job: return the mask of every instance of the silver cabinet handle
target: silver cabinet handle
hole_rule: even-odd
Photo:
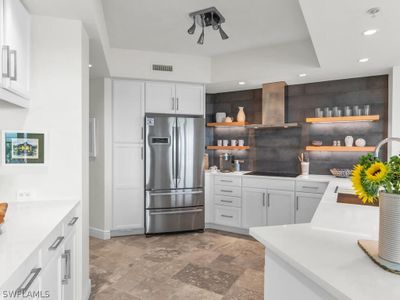
[[[37,277],[41,271],[43,269],[39,268],[33,268],[29,274],[17,290],[19,292],[23,294],[28,290]]]
[[[15,50],[10,50],[10,61],[14,62],[13,63],[13,69],[12,76],[10,72],[10,80],[15,81],[17,81],[17,51]],[[13,59],[11,59],[11,57],[12,55]]]
[[[337,193],[339,188],[339,186],[336,186],[334,193]]]
[[[232,192],[234,191],[230,190],[221,190],[221,192],[233,193]]]
[[[172,110],[175,111],[175,100],[173,96],[172,99]]]
[[[302,186],[302,188],[307,189],[314,189],[315,190],[320,188],[313,186]]]
[[[233,216],[229,215],[227,215],[221,214],[221,217],[228,218],[233,218]]]
[[[64,285],[68,284],[68,280],[71,279],[71,250],[65,250],[63,255],[62,253],[62,258],[65,259],[65,270],[64,275],[62,280],[62,284]]]
[[[51,246],[47,249],[51,251],[53,250],[56,250],[64,239],[64,237],[62,236],[58,236]]]
[[[141,140],[145,139],[144,138],[144,128],[145,127],[141,126]]]
[[[298,212],[299,208],[299,196],[296,196],[296,209]]]
[[[7,45],[3,45],[2,48],[2,77],[4,78],[8,78],[10,75],[10,67],[9,63],[10,59],[10,47]]]
[[[145,159],[144,158],[144,150],[142,146],[141,148],[141,160]]]
[[[265,208],[265,193],[261,194],[263,195],[263,205]]]
[[[194,213],[201,212],[204,210],[202,209],[194,209],[192,210],[170,211],[155,212],[151,212],[150,215],[162,215],[177,214]]]
[[[267,193],[267,206],[270,207],[270,193]]]
[[[226,203],[233,203],[233,201],[229,200],[225,200],[221,199],[220,201]]]
[[[179,98],[176,98],[176,109],[178,112],[179,108]]]
[[[234,181],[230,180],[225,180],[221,179],[220,182],[226,182],[231,183]]]
[[[73,217],[69,223],[68,222],[68,226],[72,226],[76,223],[79,218],[80,217]]]

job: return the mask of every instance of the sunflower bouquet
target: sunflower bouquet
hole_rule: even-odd
[[[365,203],[373,203],[378,200],[379,194],[382,191],[393,194],[400,194],[400,156],[394,156],[387,162],[383,162],[378,158],[374,157],[371,153],[360,158],[357,165],[356,164],[352,172],[352,182],[357,196]]]

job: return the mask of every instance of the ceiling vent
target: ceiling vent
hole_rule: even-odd
[[[153,71],[171,72],[173,72],[173,66],[171,65],[165,65],[153,64],[152,67]]]

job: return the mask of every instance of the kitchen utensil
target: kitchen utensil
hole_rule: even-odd
[[[354,142],[354,138],[351,136],[346,136],[345,141],[345,146],[348,147],[352,147]]]
[[[237,146],[237,140],[233,139],[231,141],[231,146]]]
[[[223,140],[223,146],[225,146],[225,147],[229,145],[229,141],[227,140]]]
[[[352,172],[352,170],[350,169],[340,169],[332,168],[334,169],[330,169],[331,174],[336,177],[341,178],[347,178],[351,176]]]
[[[244,140],[242,139],[238,141],[238,145],[240,146],[244,146]]]
[[[364,147],[366,144],[366,140],[362,138],[358,138],[355,142],[355,145],[358,147]]]
[[[301,175],[309,175],[309,171],[310,163],[308,162],[302,161],[301,164]]]
[[[225,122],[226,117],[226,113],[224,112],[217,112],[216,115],[216,121],[217,123],[221,123]]]
[[[217,140],[217,146],[222,146],[223,145],[223,141],[221,140]]]

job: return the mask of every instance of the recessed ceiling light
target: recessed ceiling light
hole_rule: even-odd
[[[92,64],[89,64],[88,67],[91,68],[92,66]]]
[[[240,85],[244,85],[247,84],[243,81],[239,81],[238,84]]]
[[[305,77],[308,75],[306,73],[302,73],[297,76],[301,77]]]
[[[375,32],[376,34],[378,30],[376,29],[370,29],[363,32],[364,37],[365,36],[370,36],[375,34]]]
[[[362,58],[358,60],[358,62],[363,63],[370,61],[369,60],[369,58]]]

